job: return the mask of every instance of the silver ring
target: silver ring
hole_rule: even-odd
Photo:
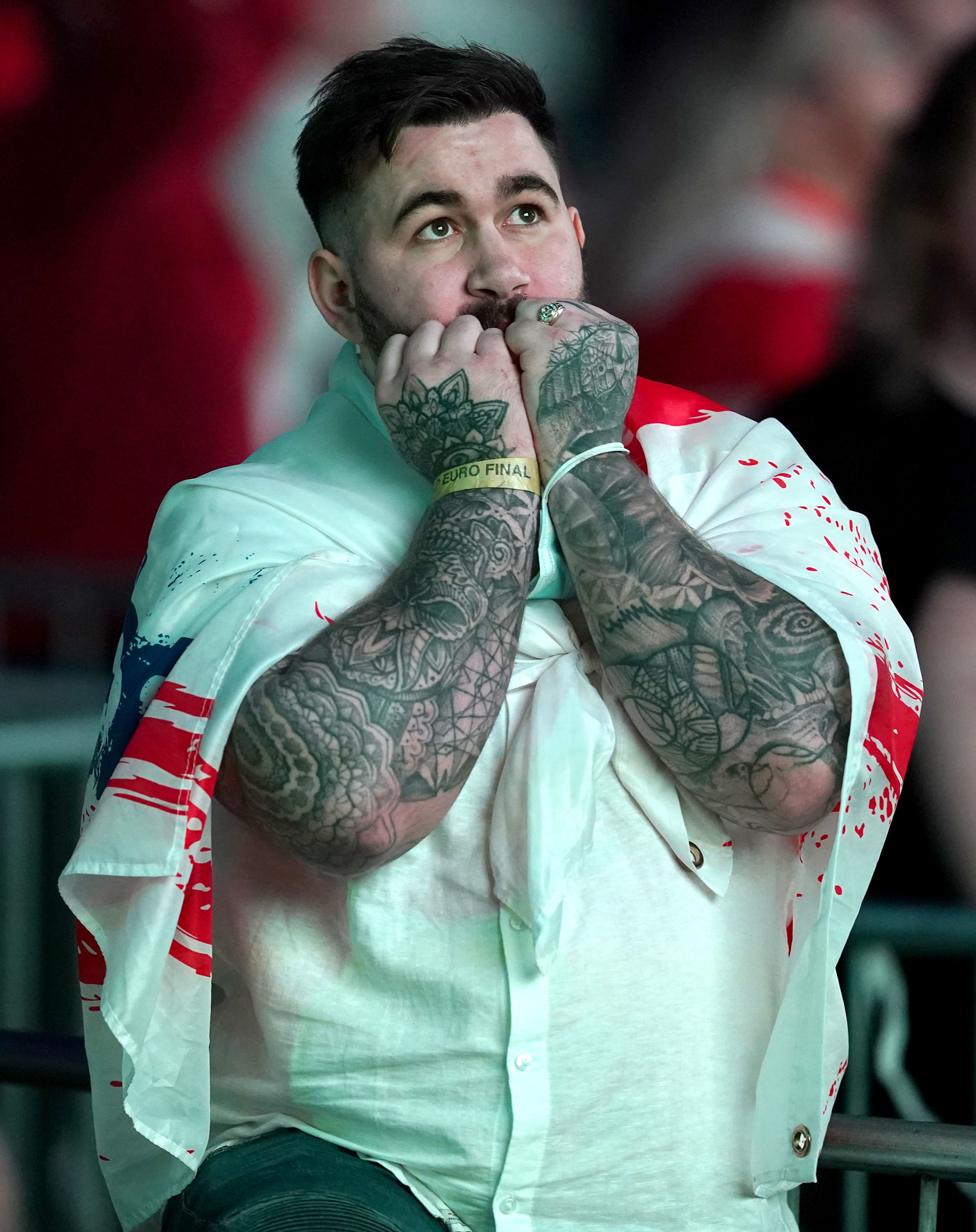
[[[538,308],[537,317],[540,322],[550,325],[554,324],[563,313],[565,309],[563,304],[557,301],[551,301],[545,303]]]

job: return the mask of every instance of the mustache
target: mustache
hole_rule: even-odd
[[[504,300],[474,301],[463,307],[458,315],[471,315],[477,318],[484,329],[496,328],[504,330],[514,321],[518,305],[528,297],[518,294]]]

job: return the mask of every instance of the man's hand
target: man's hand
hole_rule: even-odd
[[[589,304],[563,300],[564,311],[552,325],[538,321],[538,311],[544,300],[526,299],[519,304],[515,320],[505,333],[505,343],[520,362],[522,394],[533,429],[540,465],[545,479],[564,460],[595,445],[620,441],[623,421],[633,395],[637,369],[638,339],[632,327]]]
[[[398,450],[407,462],[432,481],[444,470],[477,460],[513,456],[534,458],[536,454],[521,392],[519,373],[500,329],[484,329],[474,316],[459,316],[446,327],[436,321],[425,322],[410,336],[399,334],[389,337],[378,358],[376,388],[377,406]]]
[[[465,783],[496,720],[507,690],[532,571],[540,499],[533,491],[477,488],[450,493],[427,509],[404,560],[375,591],[283,661],[270,668],[251,686],[238,711],[218,785],[220,797],[234,813],[320,870],[339,876],[358,876],[403,855],[440,823]],[[427,321],[410,337],[392,336],[379,357],[376,388],[380,411],[402,456],[430,480],[454,465],[487,458],[535,455],[516,366],[499,330],[485,330],[469,315],[447,326]]]

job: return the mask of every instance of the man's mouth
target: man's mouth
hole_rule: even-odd
[[[473,315],[478,319],[484,329],[496,328],[504,330],[514,321],[517,307],[527,297],[523,295],[516,295],[504,300],[479,300],[464,306],[460,315]]]

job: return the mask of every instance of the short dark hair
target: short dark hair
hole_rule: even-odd
[[[323,79],[313,97],[295,148],[298,190],[322,242],[336,243],[336,232],[341,230],[343,208],[378,158],[391,159],[400,131],[407,126],[463,124],[509,110],[526,118],[555,162],[557,158],[556,127],[537,74],[524,63],[500,52],[470,42],[461,47],[443,47],[416,37],[403,37],[348,57]]]

